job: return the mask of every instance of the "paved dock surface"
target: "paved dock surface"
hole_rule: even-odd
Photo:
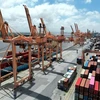
[[[45,74],[40,70],[38,65],[34,67],[34,80],[33,78],[32,82],[27,82],[18,88],[16,90],[16,98],[17,96],[16,100],[74,100],[74,81],[73,83],[71,87],[70,87],[68,92],[67,93],[58,89],[57,88],[57,83],[59,79],[61,79],[66,72],[67,71],[67,67],[72,66],[74,66],[76,63],[76,59],[79,54],[81,55],[81,52],[84,47],[77,46],[73,47],[78,49],[78,53],[77,54],[76,50],[70,50],[72,51],[67,50],[63,52],[63,56],[64,62],[58,62],[54,61],[52,65],[52,67],[48,68],[45,73]],[[13,78],[10,79],[0,85],[5,88],[3,90],[1,87],[0,92],[0,100],[14,100],[13,95],[14,97],[13,93],[12,88],[13,90]],[[72,47],[71,49],[73,49]],[[78,67],[80,67],[79,65]]]

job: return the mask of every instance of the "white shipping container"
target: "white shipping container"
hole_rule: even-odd
[[[92,75],[92,73],[89,73],[88,78],[89,79],[91,79]]]
[[[85,69],[82,69],[81,74],[81,76],[82,78],[85,72]]]

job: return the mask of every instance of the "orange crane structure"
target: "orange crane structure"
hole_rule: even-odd
[[[42,70],[44,71],[47,67],[51,65],[51,62],[49,62],[49,63],[45,65],[44,62],[44,51],[46,50],[45,45],[47,42],[47,38],[45,36],[46,31],[45,28],[44,24],[41,24],[40,22],[39,27],[39,32],[38,34],[35,24],[33,27],[32,23],[28,8],[27,7],[25,4],[24,6],[27,18],[27,19],[29,26],[31,35],[33,39],[36,43],[37,44],[33,44],[38,46],[38,60],[40,63],[40,59],[42,56]]]
[[[57,35],[56,39],[55,39],[57,42],[57,60],[60,61],[58,60],[62,59],[62,42],[65,41],[64,31],[64,27],[62,26],[60,30],[61,30],[60,35]],[[60,48],[60,57],[58,57],[58,51]]]
[[[66,40],[65,39],[64,34],[63,34],[56,36],[53,35],[49,32],[47,32],[46,27],[42,18],[40,18],[41,22],[40,26],[39,27],[39,33],[37,32],[36,27],[36,25],[34,29],[34,25],[33,27],[31,19],[29,12],[29,11],[26,5],[24,5],[25,10],[27,18],[27,19],[29,26],[31,35],[36,42],[36,45],[38,45],[38,59],[40,59],[40,50],[42,53],[42,57],[41,55],[42,59],[42,68],[43,72],[45,68],[46,69],[49,65],[50,66],[52,62],[51,59],[52,51],[53,51],[51,43],[52,41],[50,40],[56,41],[57,42],[56,49],[57,47],[56,51],[56,55],[57,57],[56,58],[58,59],[58,48],[60,43],[60,52],[61,50],[60,55],[61,57],[59,58],[62,58],[62,41]],[[46,65],[44,65],[44,54],[46,54],[46,58],[48,53],[49,55],[50,62]],[[41,40],[40,42],[38,39],[39,37]],[[64,29],[65,28],[61,29],[64,30]],[[42,50],[41,48],[42,46]]]
[[[46,53],[45,51],[46,55],[46,58],[49,58],[49,60],[52,64],[52,51],[53,53],[52,41],[53,41],[55,36],[53,35],[49,32],[47,32],[46,27],[44,23],[43,18],[40,18],[41,22],[41,23],[44,27],[43,26],[44,35],[47,39],[47,41],[45,45]]]
[[[56,35],[54,35],[49,32],[47,32],[46,27],[44,29],[45,35],[47,39],[47,45],[49,42],[49,46],[50,44],[52,49],[50,49],[50,55],[52,50],[53,53],[55,51],[54,48],[53,46],[52,48],[52,44],[51,46],[52,42],[55,42],[56,46],[55,44],[56,51],[56,59],[58,60],[62,59],[62,42],[65,41],[64,31],[64,27],[62,25],[61,30],[61,34],[60,32],[61,35],[54,36]],[[45,25],[43,19],[44,18],[40,18],[42,25],[46,26]],[[60,57],[58,57],[58,52],[60,49]]]
[[[1,34],[3,39],[9,38],[13,38],[14,36],[7,22],[3,20],[2,14],[0,9],[0,32],[3,34]],[[8,31],[10,31],[10,34],[8,34]]]
[[[72,32],[71,33],[71,37],[68,38],[68,41],[72,41],[70,42],[74,41],[74,31],[72,25],[70,25]]]
[[[87,28],[87,32],[86,33],[80,32],[79,28],[78,30],[78,25],[76,23],[74,24],[76,28],[75,27],[76,31],[76,34],[79,35],[80,41],[80,43],[85,41],[85,37],[87,39],[91,38],[91,34],[89,30]]]
[[[81,32],[80,31],[78,28],[78,25],[75,23],[74,22],[76,32],[74,33],[75,39],[75,44],[80,44],[81,46],[84,42],[84,34]]]
[[[87,29],[87,33],[85,33],[86,38],[91,38],[91,34],[90,30]]]
[[[17,35],[19,36],[14,37],[14,35],[10,36],[8,34],[8,29],[12,30],[9,28],[9,27],[8,23],[3,21],[3,19],[1,11],[0,12],[0,30],[2,37],[3,42],[8,43],[12,46],[12,51],[13,51],[11,56],[9,57],[8,58],[5,54],[4,56],[0,62],[0,83],[5,80],[5,78],[9,77],[9,76],[13,75],[14,79],[14,88],[16,88],[20,85],[24,83],[26,81],[32,78],[32,74],[31,59],[32,61],[31,52],[31,45],[33,45],[34,41],[33,42],[32,37],[26,37],[22,35]],[[24,44],[27,44],[28,46],[28,64],[21,63],[19,62],[20,58],[24,55],[21,55],[21,53],[17,54],[16,51],[16,46],[20,45],[18,46],[20,46]],[[24,68],[25,66],[28,71],[28,75],[23,77],[20,78],[22,79],[18,79],[17,74],[18,76],[19,68],[20,68],[22,67]],[[6,67],[2,69],[2,63],[3,59],[6,59],[7,57],[7,63],[9,63],[9,66],[4,66]],[[1,75],[3,71],[8,72],[10,72],[4,75]],[[6,53],[8,50],[7,48]]]
[[[84,43],[85,39],[85,33],[80,32],[79,28],[78,30],[78,26],[75,22],[74,24],[75,28],[75,33],[72,26],[70,25],[72,31],[71,34],[71,38],[70,36],[68,41],[72,41],[71,42],[73,41],[75,45],[78,44],[82,45]]]

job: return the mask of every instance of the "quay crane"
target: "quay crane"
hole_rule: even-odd
[[[32,45],[37,45],[38,47],[38,53],[37,51],[38,55],[37,53],[38,57],[38,58],[39,63],[42,56],[42,70],[44,71],[47,67],[48,66],[51,64],[52,63],[50,63],[46,65],[44,65],[44,52],[45,48],[44,48],[47,41],[47,39],[44,34],[46,33],[44,32],[45,26],[40,23],[39,26],[39,33],[38,33],[35,25],[32,25],[31,17],[30,16],[29,11],[26,5],[23,5],[26,13],[27,19],[29,26],[30,32],[32,37],[35,42],[36,43]]]
[[[78,25],[75,23],[74,22],[75,29],[75,33],[73,28],[71,24],[70,26],[72,31],[71,33],[71,37],[69,37],[68,41],[72,41],[71,42],[73,41],[75,45],[77,44],[82,45],[84,43],[85,39],[85,34],[79,31],[81,30],[78,29]]]
[[[2,37],[2,41],[6,43],[9,43],[10,44],[7,49],[1,61],[0,62],[0,85],[1,83],[1,82],[5,81],[5,78],[6,80],[9,76],[13,76],[14,78],[14,88],[16,88],[20,85],[24,83],[26,81],[31,79],[32,78],[32,74],[31,59],[32,59],[31,54],[31,46],[33,42],[32,38],[30,37],[26,37],[22,35],[19,35],[15,37],[14,36],[12,33],[9,35],[8,32],[9,32],[8,29],[9,29],[11,33],[12,32],[7,22],[4,22],[1,11],[0,12],[0,30]],[[19,62],[21,57],[23,56],[25,52],[16,53],[16,46],[19,46],[24,45],[27,44],[28,48],[28,64],[23,63]],[[21,70],[25,70],[26,68],[28,71],[28,75],[20,78],[19,80],[18,77],[17,77],[19,73]],[[11,55],[6,56],[6,54],[11,44],[12,48],[12,52],[13,51]],[[2,61],[5,60],[5,62]]]
[[[31,19],[29,12],[29,11],[26,5],[24,5],[25,10],[27,18],[27,19],[29,26],[31,35],[34,40],[35,42],[36,40],[36,44],[33,44],[38,46],[38,61],[40,61],[40,57],[42,57],[42,70],[44,71],[47,67],[51,65],[52,61],[51,60],[52,51],[51,53],[52,49],[51,51],[52,46],[51,45],[51,41],[48,42],[48,40],[52,39],[53,40],[54,40],[58,43],[56,49],[57,47],[56,52],[57,58],[58,60],[58,54],[57,56],[58,52],[58,48],[60,43],[60,48],[61,54],[60,52],[61,57],[59,58],[62,58],[62,54],[61,56],[62,50],[62,41],[64,41],[65,37],[64,39],[64,35],[60,35],[56,36],[50,34],[52,33],[48,32],[47,32],[44,22],[42,18],[40,18],[41,22],[39,25],[39,33],[37,32],[36,27],[36,25],[34,29],[34,25],[33,27]],[[50,56],[49,54],[49,60],[50,58],[49,64],[48,62],[45,66],[44,61],[45,63],[44,57],[46,52],[46,56],[47,58],[47,53],[49,52]],[[46,50],[48,50],[48,49],[49,47],[49,51]],[[42,55],[40,53],[41,51]],[[48,46],[46,45],[49,44]]]
[[[51,47],[50,51],[51,49],[50,53],[51,55],[51,51],[54,52],[56,48],[56,58],[59,62],[60,59],[62,59],[62,42],[65,41],[64,31],[64,27],[62,25],[61,30],[61,34],[60,32],[61,35],[54,36],[56,35],[54,35],[49,32],[47,32],[46,27],[44,29],[45,35],[47,39],[47,43],[45,43],[51,45]],[[45,25],[43,19],[44,18],[40,18],[42,25],[46,26]],[[60,50],[60,57],[58,57],[58,53]],[[55,45],[54,46],[54,44],[55,44]]]

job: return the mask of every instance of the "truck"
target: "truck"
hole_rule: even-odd
[[[67,71],[63,76],[58,82],[57,85],[59,90],[60,89],[66,91],[67,91],[74,79],[77,73],[77,67],[75,66],[71,67],[69,67],[68,66]]]

